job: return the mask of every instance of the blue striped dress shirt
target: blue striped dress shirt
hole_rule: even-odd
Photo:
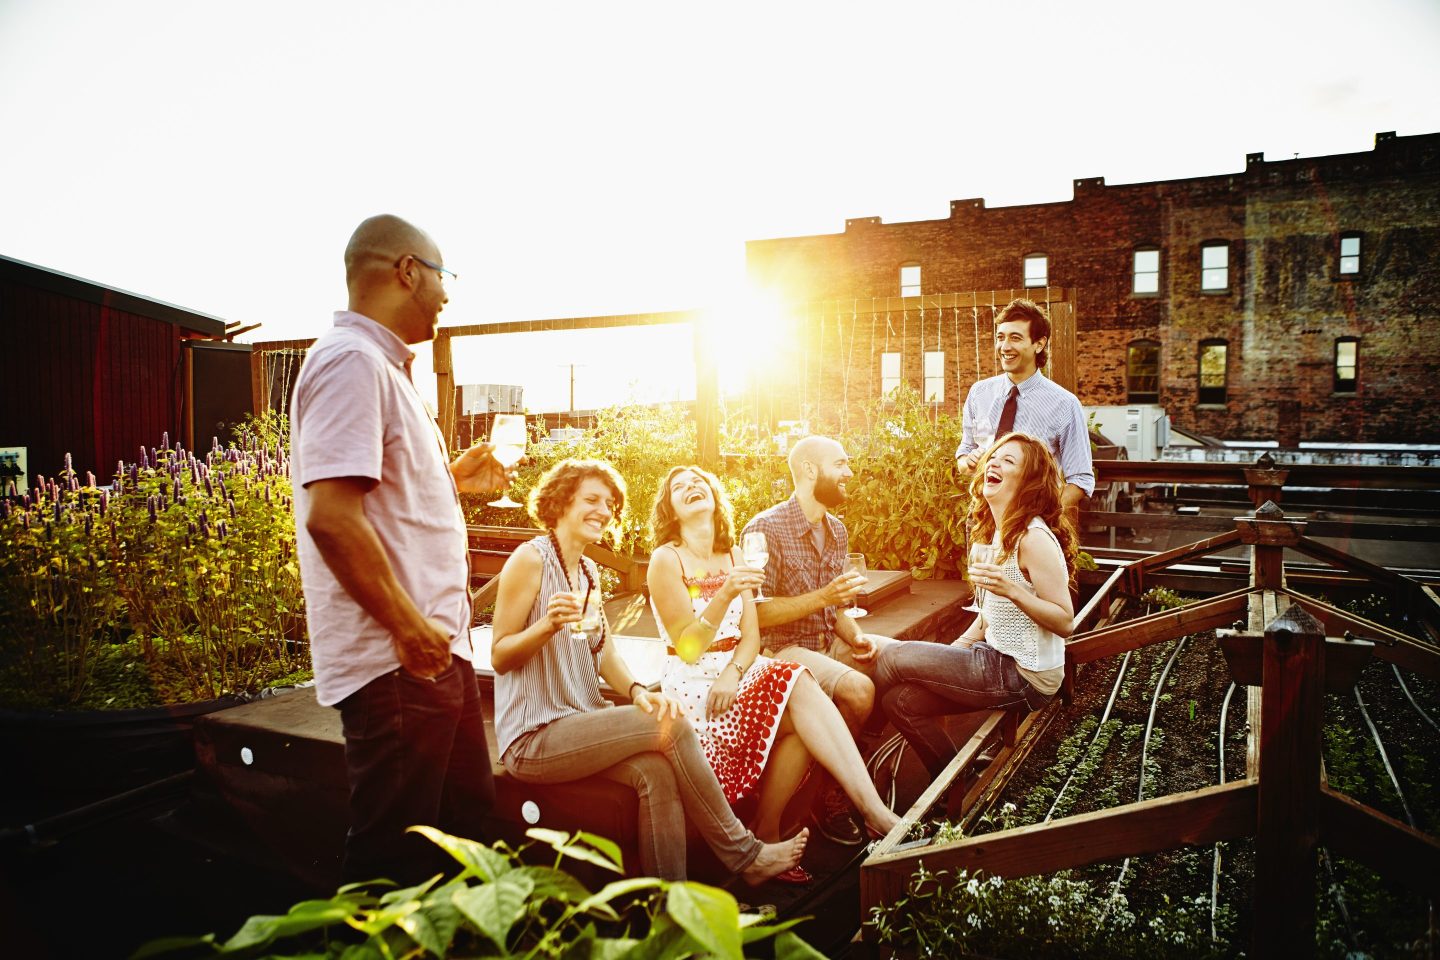
[[[1088,497],[1094,491],[1094,478],[1088,427],[1081,405],[1075,395],[1037,372],[1020,384],[1013,431],[1031,434],[1045,442],[1055,456],[1067,483],[1082,489]],[[956,451],[957,458],[977,448],[977,435],[994,433],[1013,382],[1002,374],[975,383],[968,392],[964,409],[962,441]]]

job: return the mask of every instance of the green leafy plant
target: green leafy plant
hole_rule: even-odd
[[[283,418],[271,416],[240,426],[235,444],[199,455],[168,443],[141,451],[137,463],[117,463],[114,483],[101,489],[92,473],[80,478],[68,462],[58,478],[40,478],[26,497],[0,502],[0,626],[0,693],[8,705],[23,707],[128,707],[214,698],[305,677],[309,667],[303,600],[295,554],[288,462]]]
[[[439,876],[417,886],[385,891],[382,883],[347,885],[329,899],[299,902],[282,916],[251,916],[234,935],[220,943],[214,936],[165,938],[146,944],[131,959],[188,957],[339,957],[345,960],[394,960],[427,957],[619,958],[744,957],[746,946],[772,938],[776,960],[813,960],[822,956],[791,931],[799,920],[768,924],[758,915],[742,914],[733,895],[702,883],[635,878],[615,880],[593,894],[560,867],[566,857],[622,874],[620,849],[609,840],[581,832],[570,834],[533,827],[526,836],[555,852],[554,866],[526,865],[519,852],[499,842],[492,847],[426,827],[412,827],[451,855],[462,869],[446,882]]]

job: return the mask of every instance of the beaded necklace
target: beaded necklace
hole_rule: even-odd
[[[547,534],[561,567],[567,586],[572,584],[565,561],[565,555],[560,543],[554,531],[550,530]],[[598,655],[603,650],[607,637],[607,626],[603,614],[600,618],[600,626],[598,643],[593,640],[589,642],[592,655]],[[587,567],[584,563],[583,553],[577,564],[580,575],[584,577],[586,585],[586,595],[587,601],[591,593],[598,593],[596,586]],[[599,602],[598,595],[595,602]]]

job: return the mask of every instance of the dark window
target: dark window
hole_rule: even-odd
[[[921,295],[921,265],[912,263],[901,265],[900,270],[900,293],[901,297],[917,296]]]
[[[1203,404],[1225,404],[1227,399],[1227,363],[1228,343],[1223,340],[1205,340],[1200,343],[1199,352],[1199,364],[1198,403]]]
[[[1160,343],[1150,340],[1141,340],[1130,343],[1127,350],[1126,378],[1127,382],[1127,403],[1149,403],[1158,402],[1159,396],[1158,388],[1160,364]]]
[[[1132,293],[1139,295],[1159,294],[1160,251],[1156,249],[1139,249],[1134,251],[1133,266]]]
[[[1335,340],[1334,377],[1334,392],[1356,392],[1358,381],[1358,339],[1353,337],[1342,337]]]
[[[1211,292],[1225,291],[1229,288],[1228,267],[1229,244],[1225,243],[1209,243],[1201,247],[1202,291]]]
[[[1344,276],[1360,274],[1361,266],[1361,236],[1352,234],[1340,237],[1339,258],[1339,274]]]

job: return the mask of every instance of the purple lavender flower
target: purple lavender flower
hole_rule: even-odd
[[[218,520],[217,527],[220,538],[223,540],[227,539],[228,535],[228,529],[225,519]]]
[[[84,526],[87,537],[91,535],[93,531],[93,514],[86,510],[84,517]]]
[[[150,521],[153,523],[157,521],[158,507],[158,496],[152,495],[147,498],[147,507]]]
[[[93,472],[87,470],[86,476],[87,480],[86,487],[93,489],[96,487],[96,478]]]
[[[161,447],[168,450],[170,446],[168,430],[162,433],[162,440]]]
[[[206,491],[206,495],[210,497],[214,497],[214,488],[208,475],[203,478],[203,483]]]
[[[110,497],[108,490],[101,490],[99,505],[100,505],[100,514],[103,519],[107,515],[109,507]]]
[[[231,519],[233,520],[237,519],[237,510],[235,502],[233,498],[230,498],[226,500],[228,506]]]
[[[150,469],[150,462],[146,447],[143,444],[140,448],[140,455],[139,466],[144,469]]]

